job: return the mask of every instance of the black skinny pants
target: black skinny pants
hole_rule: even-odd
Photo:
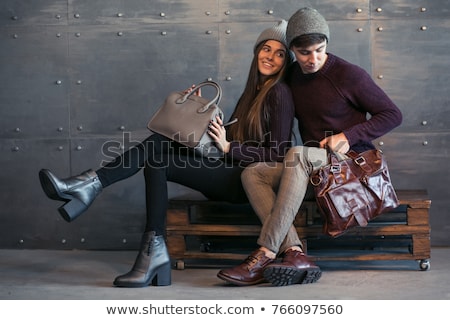
[[[166,227],[166,213],[168,205],[168,191],[167,182],[171,181],[188,187],[201,192],[207,199],[226,201],[233,203],[244,203],[249,201],[242,186],[240,176],[244,167],[237,164],[204,158],[195,154],[187,148],[159,134],[153,134],[141,143],[133,147],[97,171],[100,180],[104,188],[118,181],[128,178],[144,168],[146,195],[146,224],[145,231],[155,231],[157,235],[164,235]]]

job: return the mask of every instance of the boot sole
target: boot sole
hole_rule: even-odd
[[[47,169],[43,169],[39,171],[39,179],[43,190],[48,197],[53,200],[66,201],[67,201],[71,200],[71,197],[66,195],[63,193],[59,191],[56,184],[51,177],[48,170]]]
[[[275,286],[285,286],[295,284],[305,284],[317,282],[320,278],[322,273],[320,268],[306,268],[300,269],[292,267],[278,266],[268,267],[264,270],[264,276],[266,280],[267,280]]]

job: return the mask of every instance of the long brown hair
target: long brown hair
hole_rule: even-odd
[[[292,60],[288,49],[285,60],[283,65],[279,72],[273,75],[265,77],[258,71],[258,56],[266,41],[264,41],[257,46],[251,65],[246,85],[244,90],[238,102],[232,117],[238,119],[237,123],[230,125],[228,132],[228,138],[232,141],[238,141],[242,143],[246,143],[253,142],[260,143],[264,141],[264,136],[270,128],[270,121],[269,116],[272,105],[268,99],[268,94],[274,86],[283,80],[287,66]]]

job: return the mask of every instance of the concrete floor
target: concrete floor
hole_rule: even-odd
[[[134,262],[136,252],[128,251],[74,251],[30,250],[0,250],[0,270],[1,274],[0,299],[5,300],[140,300],[209,300],[214,299],[225,300],[242,299],[255,300],[273,299],[306,300],[358,300],[450,300],[450,248],[432,248],[430,263],[431,267],[428,271],[420,271],[417,261],[334,262],[330,261],[318,263],[323,271],[322,277],[317,283],[304,285],[295,285],[284,287],[273,287],[268,284],[246,287],[236,287],[228,285],[216,277],[219,266],[195,267],[172,271],[172,285],[167,287],[117,288],[112,286],[112,282],[117,275],[127,272]]]

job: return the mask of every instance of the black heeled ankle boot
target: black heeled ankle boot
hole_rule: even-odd
[[[57,210],[66,221],[71,222],[88,208],[92,203],[98,194],[102,191],[103,187],[96,173],[92,170],[88,170],[77,176],[70,177],[65,179],[59,179],[47,169],[42,169],[39,173],[39,177],[41,185],[44,191],[49,198],[55,200],[63,201],[66,203]]]
[[[114,285],[120,287],[142,287],[150,285],[150,283],[155,286],[166,286],[171,285],[171,268],[169,255],[165,243],[164,236],[155,236],[155,232],[144,232],[141,243],[140,251],[133,266],[132,270],[125,274],[117,277],[114,282]]]

